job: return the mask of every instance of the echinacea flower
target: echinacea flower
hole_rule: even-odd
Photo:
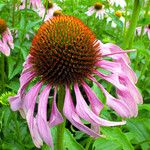
[[[7,26],[6,22],[4,21],[6,20],[0,19],[0,50],[4,55],[9,56],[10,54],[10,48],[14,49],[12,48],[14,48],[13,38],[9,29]]]
[[[111,5],[115,5],[114,4],[117,6],[121,6],[119,7],[123,8],[127,5],[126,4],[125,0],[108,0]]]
[[[150,39],[150,25],[149,25],[145,27],[144,28],[144,33],[142,34],[146,34],[147,33],[149,41]],[[137,35],[140,36],[141,35],[142,27],[137,27],[136,30]]]
[[[121,11],[116,11],[114,14],[124,25],[125,19],[122,15],[122,12]],[[115,21],[113,21],[112,17],[108,17],[107,19],[107,23],[110,22],[111,22],[111,26],[114,28],[116,28],[117,25]]]
[[[122,125],[126,123],[125,120],[117,122],[107,120],[103,118],[99,117],[101,111],[104,107],[104,105],[88,84],[92,82],[96,84],[104,94],[106,98],[106,105],[114,110],[119,115],[123,118],[136,117],[138,112],[137,104],[142,103],[142,97],[135,85],[137,81],[137,77],[130,67],[130,61],[126,53],[131,51],[124,51],[116,45],[110,43],[104,44],[98,40],[91,30],[78,19],[71,16],[56,16],[43,23],[33,39],[29,54],[23,66],[24,67],[20,78],[20,87],[16,96],[8,98],[13,111],[19,110],[22,116],[27,119],[28,126],[34,143],[39,149],[44,142],[53,148],[53,140],[50,132],[50,128],[63,122],[63,118],[57,107],[57,101],[56,103],[58,89],[61,85],[65,87],[65,94],[63,110],[63,114],[75,127],[93,137],[99,137],[101,136],[97,130],[99,126],[111,126]],[[112,84],[116,89],[116,93],[117,97],[112,96],[103,86],[102,84],[97,81],[94,75]],[[47,110],[49,105],[49,95],[53,95],[53,98],[51,114],[49,114]],[[28,86],[33,80],[38,82],[27,91]],[[82,121],[82,118],[91,124],[91,128],[85,125]],[[104,74],[100,69],[105,70],[110,73]],[[83,95],[83,89],[86,96],[86,101]],[[75,95],[75,98],[71,96],[73,91]],[[37,102],[38,104],[38,109],[35,109]]]
[[[45,21],[51,18],[52,18],[55,11],[61,11],[62,9],[55,3],[47,2],[49,3],[42,6],[44,7],[41,7],[38,11],[39,16],[42,18],[44,18],[44,22]]]
[[[85,13],[89,16],[90,16],[94,14],[96,11],[96,18],[100,19],[104,19],[105,12],[104,5],[101,3],[98,2],[94,4],[94,6],[89,7],[87,12]]]

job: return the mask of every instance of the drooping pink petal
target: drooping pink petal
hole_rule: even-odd
[[[8,43],[11,48],[13,49],[14,47],[13,38],[9,29],[8,27],[5,32],[2,34],[2,38],[4,43]]]
[[[56,102],[56,100],[57,88],[55,88],[53,101],[51,114],[49,122],[49,126],[52,127],[59,124],[63,122],[63,118],[57,107]]]
[[[92,110],[98,117],[100,113],[100,112],[103,108],[103,104],[102,103],[98,98],[96,95],[87,84],[86,84],[83,80],[82,85],[86,94],[91,105]],[[97,133],[99,133],[99,126],[95,125],[91,125],[91,128]]]
[[[103,119],[94,114],[90,109],[86,103],[83,97],[84,96],[82,96],[77,83],[76,84],[75,82],[74,87],[76,98],[77,103],[76,106],[76,111],[77,113],[80,117],[94,125],[105,126],[113,126],[122,125],[126,123],[125,121],[119,122],[114,122]]]
[[[14,111],[18,110],[22,108],[22,105],[25,93],[25,90],[30,81],[35,77],[35,73],[32,71],[31,70],[32,66],[31,65],[26,63],[24,66],[24,68],[21,74],[20,81],[20,87],[18,91],[18,94],[17,95],[13,97],[9,97],[9,102],[12,110]]]
[[[51,87],[50,85],[47,85],[42,92],[39,97],[38,110],[37,117],[36,115],[37,124],[40,135],[45,143],[52,147],[53,149],[54,147],[53,142],[49,126],[47,120],[47,110],[48,100],[49,94]]]
[[[20,98],[20,95],[18,95],[14,96],[12,98],[12,96],[8,98],[9,100],[10,106],[13,111],[15,111],[19,110],[22,106],[22,102]]]
[[[10,54],[10,49],[8,45],[7,46],[7,42],[2,42],[0,39],[0,50],[4,55],[9,56]]]
[[[127,103],[128,106],[132,112],[133,116],[136,116],[138,112],[137,104],[135,99],[134,98],[132,94],[131,96],[131,92],[130,89],[129,89],[125,86],[119,82],[119,78],[117,74],[105,75],[101,73],[100,72],[95,70],[94,72],[100,77],[107,81],[111,83],[117,88],[118,92],[118,95],[120,92],[121,97],[120,95],[121,100],[122,100],[126,103]]]
[[[82,123],[80,119],[75,110],[71,95],[70,91],[68,86],[66,86],[66,93],[65,98],[63,111],[65,116],[75,127],[89,135],[93,137],[99,137],[100,135],[93,131]]]
[[[31,135],[33,141],[36,147],[40,148],[42,145],[43,144],[42,139],[39,133],[36,120],[34,117],[34,111],[37,97],[42,85],[43,84],[39,82],[33,86],[26,95],[24,101],[24,109],[27,109],[23,111],[27,112],[25,113],[27,114],[26,117],[28,125]]]
[[[98,87],[102,90],[106,98],[106,104],[111,108],[117,112],[120,116],[124,118],[124,117],[127,118],[132,117],[132,115],[131,111],[129,107],[125,102],[115,98],[106,91],[102,85],[98,82],[97,82],[95,78],[91,77],[90,78],[91,80],[96,83]]]
[[[126,74],[135,84],[137,81],[137,77],[135,73],[134,72],[127,63],[124,63],[126,62],[121,59],[123,58],[119,59],[117,62],[113,62],[105,60],[101,60],[96,63],[96,67],[97,66],[113,73],[117,73]]]
[[[130,60],[127,54],[126,55],[127,50],[125,51],[124,51],[118,46],[114,44],[109,43],[105,44],[102,44],[101,42],[102,49],[101,50],[102,56],[107,56],[107,54],[113,54],[111,55],[110,56],[110,57],[117,61],[117,60],[121,58],[128,64],[130,64]],[[121,53],[122,52],[124,53]]]
[[[98,117],[100,112],[103,108],[103,105],[101,101],[100,101],[96,95],[87,84],[86,84],[83,80],[82,85],[87,96],[92,108],[93,111]]]
[[[143,99],[142,96],[138,90],[134,83],[131,82],[127,76],[123,75],[122,75],[120,76],[119,77],[119,82],[123,84],[128,90],[129,88],[129,90],[131,94],[132,96],[133,94],[134,99],[137,104],[142,104],[143,103]]]

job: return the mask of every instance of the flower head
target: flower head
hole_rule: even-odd
[[[125,20],[123,16],[122,17],[122,12],[120,11],[116,11],[115,13],[114,11],[114,15],[124,24]],[[107,23],[110,22],[111,22],[111,26],[114,28],[116,28],[117,25],[116,22],[115,23],[111,17],[108,17],[107,19]]]
[[[123,118],[129,117],[133,117],[137,115],[137,104],[142,102],[142,98],[135,85],[137,81],[136,75],[129,66],[130,61],[126,53],[130,51],[124,51],[119,47],[113,44],[104,44],[97,40],[92,31],[77,18],[70,16],[57,16],[48,20],[42,25],[33,39],[29,54],[25,62],[24,67],[20,79],[20,87],[16,96],[8,98],[13,111],[19,110],[22,116],[27,119],[27,121],[34,144],[38,147],[42,146],[43,141],[53,147],[53,143],[50,131],[50,128],[63,122],[63,118],[61,114],[58,110],[56,101],[58,88],[62,84],[65,88],[65,96],[63,110],[64,115],[75,127],[91,136],[96,137],[101,136],[97,130],[99,126],[113,126],[126,124],[124,120],[117,122],[109,121],[103,118],[99,117],[100,111],[104,108],[104,104],[98,98],[88,84],[90,80],[95,83],[105,95],[106,99],[106,104],[115,111]],[[112,96],[96,79],[94,76],[95,75],[115,86],[117,97]],[[49,101],[49,94],[53,95],[53,100],[51,114],[47,114],[47,108]],[[35,77],[37,82],[28,92],[26,88]],[[81,119],[88,121],[91,124],[92,128],[90,128],[83,123]],[[71,94],[71,88],[74,90],[76,103]],[[83,96],[82,89],[86,93],[87,101],[86,101]],[[109,74],[102,73],[99,69],[107,70]],[[38,99],[38,109],[36,113],[35,109],[35,105]],[[110,59],[105,60],[105,56]],[[91,107],[88,106],[88,100]]]
[[[63,15],[62,11],[60,10],[56,10],[53,12],[53,16],[59,16]]]
[[[103,19],[105,14],[105,12],[104,5],[101,3],[98,2],[94,4],[94,6],[89,7],[87,12],[85,13],[89,16],[90,16],[96,12],[96,17],[100,18],[98,19]]]
[[[12,48],[14,48],[13,39],[13,38],[9,29],[7,26],[6,22],[5,21],[5,20],[0,18],[0,51],[7,56],[11,55],[10,54],[10,48],[14,49]]]

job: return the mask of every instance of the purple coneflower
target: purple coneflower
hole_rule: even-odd
[[[150,23],[148,26],[144,27],[144,34],[146,34],[147,33],[149,41],[150,39]],[[140,36],[141,35],[142,27],[137,27],[136,30],[138,36]]]
[[[123,8],[127,5],[126,4],[125,0],[108,0],[111,5],[115,5],[114,4],[117,6],[121,6],[119,7]]]
[[[44,5],[43,7],[40,11],[39,9],[39,16],[40,16],[45,19],[43,20],[45,21],[51,18],[52,18],[55,11],[61,11],[62,9],[55,3],[48,2],[47,6],[48,5],[47,7],[45,3],[45,7]],[[46,10],[47,8],[47,12]],[[46,12],[46,16],[45,14]]]
[[[94,6],[89,7],[87,12],[85,13],[89,16],[90,16],[94,14],[96,11],[96,18],[101,19],[103,19],[105,14],[105,12],[104,5],[101,3],[98,2],[94,4]]]
[[[0,51],[7,56],[11,55],[10,54],[10,48],[14,49],[12,48],[14,48],[13,38],[9,29],[7,26],[6,22],[4,21],[6,20],[0,19]]]
[[[104,107],[106,105],[114,110],[119,115],[123,118],[136,117],[138,112],[137,104],[142,103],[142,97],[135,85],[137,78],[135,74],[129,66],[130,61],[126,53],[131,51],[124,51],[119,47],[111,43],[105,44],[96,39],[96,37],[91,30],[78,19],[71,16],[57,16],[47,21],[42,25],[33,39],[29,54],[24,64],[22,73],[20,79],[20,87],[16,96],[8,98],[13,111],[19,110],[22,116],[27,119],[27,121],[34,144],[38,147],[42,146],[43,141],[47,144],[53,147],[52,137],[50,132],[50,128],[63,122],[63,118],[57,107],[56,99],[59,86],[65,86],[65,94],[63,110],[63,115],[78,129],[93,137],[99,137],[103,135],[100,135],[97,129],[100,126],[111,126],[122,125],[126,123],[124,120],[117,122],[109,121],[100,117],[99,116],[101,111]],[[98,82],[94,76],[96,76],[112,84],[116,89],[116,93],[117,97],[112,96],[103,86],[102,84]],[[106,99],[106,104],[103,104],[101,101],[92,90],[88,84],[92,82],[95,83],[105,95]],[[53,94],[53,98],[51,114],[48,114],[49,96]],[[28,84],[34,80],[38,82],[27,91]],[[82,121],[82,118],[91,124],[91,128],[85,125]],[[84,99],[83,94],[83,89],[86,96],[87,100]],[[38,101],[38,108],[36,112],[35,106]],[[73,91],[75,95],[75,99],[71,96]],[[107,70],[107,74],[100,71],[102,70]],[[89,102],[90,108],[87,102]]]

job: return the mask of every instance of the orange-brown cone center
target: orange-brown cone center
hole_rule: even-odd
[[[103,6],[103,4],[99,2],[97,2],[96,4],[95,2],[94,8],[97,10],[101,10]]]
[[[6,31],[7,27],[7,25],[5,21],[6,20],[0,19],[0,34],[1,34]]]
[[[89,76],[92,72],[95,64],[100,57],[99,45],[94,35],[88,27],[83,24],[80,20],[74,17],[70,16],[56,16],[49,20],[44,23],[40,28],[34,38],[32,42],[32,47],[31,45],[30,53],[32,57],[31,62],[35,71],[37,75],[41,77],[43,81],[53,84],[68,84],[80,81]]]

